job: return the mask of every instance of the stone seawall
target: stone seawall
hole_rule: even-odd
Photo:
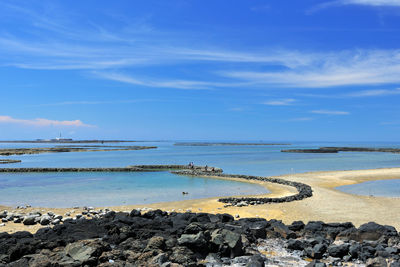
[[[15,163],[19,163],[22,161],[20,160],[5,159],[0,159],[0,164],[8,164]]]
[[[221,173],[224,171],[220,168],[201,166],[195,166],[191,167],[187,165],[132,165],[125,167],[111,167],[77,168],[71,167],[53,168],[43,167],[21,168],[0,168],[0,172],[62,172],[137,172],[150,171],[148,172],[157,171],[161,171],[184,170],[194,170],[197,172],[206,172],[206,169],[212,171],[213,169],[213,173]]]
[[[227,203],[236,206],[258,205],[262,204],[271,203],[278,203],[295,201],[304,199],[312,196],[312,189],[309,185],[297,182],[288,181],[283,179],[277,178],[271,178],[258,176],[242,175],[228,174],[208,172],[186,171],[172,171],[172,173],[184,175],[206,176],[210,176],[241,179],[248,180],[255,180],[259,181],[275,183],[294,187],[297,189],[298,193],[291,196],[287,196],[278,198],[258,197],[234,197],[220,198],[219,201],[223,203]]]

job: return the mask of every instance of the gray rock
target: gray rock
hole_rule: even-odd
[[[313,248],[309,247],[305,249],[306,255],[311,258],[314,259],[321,259],[327,248],[328,247],[324,244],[318,243]]]
[[[38,215],[29,215],[25,217],[24,216],[23,224],[26,225],[35,225],[37,222],[36,218],[38,218]]]
[[[104,251],[104,249],[100,243],[96,240],[84,240],[82,241],[76,241],[78,242],[68,244],[65,248],[65,254],[71,257],[71,258],[84,264],[88,262],[93,261],[92,257],[97,256],[99,256],[102,251]]]
[[[203,232],[200,232],[196,234],[183,234],[178,240],[178,244],[181,245],[185,246],[200,249],[205,247],[207,243],[204,236]]]
[[[50,224],[51,220],[51,217],[48,215],[43,215],[40,220],[40,224],[42,225],[46,225]]]
[[[368,259],[366,263],[366,267],[387,267],[388,265],[385,259],[381,258],[382,257],[378,257],[376,258],[372,258]]]
[[[54,215],[53,219],[55,220],[59,219],[57,220],[62,220],[63,216],[61,215]]]
[[[287,248],[293,250],[302,250],[306,247],[305,246],[304,242],[301,241],[296,239],[291,239],[289,240],[288,240],[287,244]]]
[[[219,229],[214,231],[213,231],[211,235],[211,243],[215,244],[215,245],[219,246],[220,250],[224,246],[226,246],[230,249],[223,254],[229,253],[230,257],[234,257],[243,255],[242,244],[241,239],[241,235],[225,229]]]
[[[146,249],[146,250],[161,249],[163,249],[165,246],[165,238],[160,236],[155,236],[149,239]]]
[[[246,267],[265,267],[265,262],[264,258],[260,255],[256,255],[252,256],[249,260],[249,261],[246,265]]]
[[[328,247],[328,254],[333,257],[343,258],[344,256],[348,254],[350,245],[348,244],[344,244],[340,245],[332,245]]]
[[[21,223],[23,221],[23,217],[18,217],[14,218],[14,223]]]

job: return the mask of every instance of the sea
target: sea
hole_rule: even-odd
[[[125,143],[109,143],[103,144],[113,146],[120,145],[157,146],[157,149],[125,151],[53,153],[2,157],[0,158],[17,159],[23,162],[14,164],[0,164],[0,168],[9,167],[17,168],[28,167],[124,167],[129,165],[152,164],[187,164],[192,161],[195,165],[208,165],[222,168],[225,173],[270,176],[317,171],[348,170],[400,167],[400,154],[376,152],[343,152],[331,154],[291,153],[282,153],[282,149],[304,149],[328,146],[378,147],[400,148],[400,143],[378,142],[366,142],[362,143],[348,142],[272,142],[276,143],[290,143],[290,145],[250,145],[176,146],[179,141],[145,141]],[[234,181],[176,175],[167,172],[119,173],[106,173],[0,173],[0,204],[10,206],[29,204],[33,206],[48,207],[69,207],[86,205],[95,206],[109,206],[133,204],[143,204],[223,196],[257,194],[268,193],[267,189],[258,185]],[[400,197],[400,180],[376,181],[373,186],[365,183],[338,189],[355,194]],[[28,143],[0,143],[0,148],[35,147],[53,146],[58,144]],[[239,142],[230,140],[207,141],[216,143]],[[258,143],[246,140],[240,143]],[[196,140],[186,141],[183,142],[197,142]],[[92,144],[76,144],[79,145],[94,145]],[[272,143],[264,141],[260,143]]]

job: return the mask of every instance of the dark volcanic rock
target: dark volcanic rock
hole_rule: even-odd
[[[327,251],[330,256],[335,257],[341,258],[348,254],[350,245],[348,244],[344,244],[340,245],[333,245],[329,246]]]
[[[350,223],[334,223],[310,222],[305,225],[301,222],[295,222],[290,225],[286,225],[280,221],[257,218],[245,218],[234,221],[232,216],[225,214],[217,215],[202,213],[168,213],[158,210],[143,214],[135,210],[129,213],[107,211],[98,218],[90,219],[81,218],[71,223],[67,222],[40,229],[33,235],[28,232],[19,232],[12,234],[0,233],[0,266],[204,266],[222,266],[264,266],[265,262],[279,265],[279,260],[266,258],[257,250],[257,246],[267,242],[281,246],[278,252],[286,251],[286,257],[307,257],[325,262],[335,266],[344,261],[367,262],[372,266],[379,266],[383,261],[394,262],[399,260],[400,239],[394,228],[373,223],[366,224],[357,229]],[[40,221],[47,216],[54,218],[54,214],[32,214],[33,221]],[[323,264],[315,261],[309,266],[323,266]],[[88,208],[87,213],[96,213]]]
[[[224,229],[220,229],[213,231],[211,235],[211,243],[217,246],[218,247],[218,251],[221,252],[221,255],[233,257],[243,255],[243,250],[242,245],[241,238],[240,234],[235,233],[231,231]]]
[[[369,223],[361,225],[358,229],[350,228],[346,230],[341,232],[337,235],[337,239],[346,240],[354,240],[359,242],[366,241],[374,241],[378,240],[382,238],[388,239],[391,237],[396,237],[398,234],[395,228],[391,226],[386,226],[380,225],[374,222],[369,222]]]

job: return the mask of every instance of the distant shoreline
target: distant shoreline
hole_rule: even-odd
[[[203,142],[182,142],[180,143],[176,143],[173,145],[178,146],[264,146],[283,145],[290,145],[292,144],[286,143],[227,143],[223,142],[219,143]]]
[[[72,146],[74,147],[68,146],[55,146],[57,147],[25,148],[4,148],[0,149],[0,155],[4,156],[19,155],[32,154],[55,153],[79,152],[97,152],[118,151],[142,150],[149,149],[156,149],[156,146],[123,146],[119,147],[99,146]]]
[[[379,152],[396,153],[400,153],[400,149],[398,148],[378,148],[358,147],[319,147],[321,148],[313,149],[295,149],[281,150],[281,152],[292,153],[329,153],[348,152]]]
[[[114,143],[133,142],[138,142],[140,141],[126,140],[55,140],[51,139],[53,140],[0,140],[0,143]]]

